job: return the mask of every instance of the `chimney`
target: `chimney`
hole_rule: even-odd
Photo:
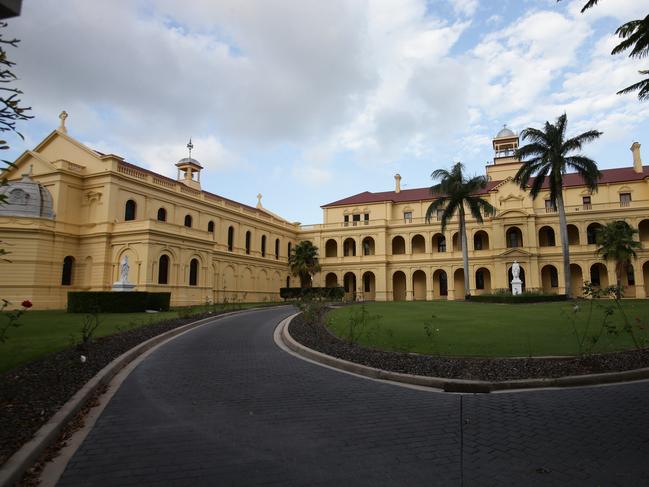
[[[633,168],[636,173],[642,173],[643,169],[640,151],[641,144],[637,142],[634,142],[630,149],[633,155]]]
[[[400,193],[401,190],[400,185],[401,177],[398,173],[394,176],[395,182],[395,193]]]

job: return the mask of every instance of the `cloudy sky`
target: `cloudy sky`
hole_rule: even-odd
[[[517,132],[567,112],[571,134],[594,128],[605,132],[601,140],[586,147],[602,168],[631,165],[630,144],[640,140],[649,159],[649,103],[614,93],[639,79],[638,70],[647,67],[622,55],[610,56],[616,26],[647,14],[646,0],[603,0],[585,15],[578,12],[585,0],[351,0],[114,0],[107,2],[80,0],[26,0],[21,17],[9,21],[9,32],[22,40],[19,48],[11,50],[26,103],[32,106],[35,119],[20,126],[27,140],[11,139],[11,159],[35,145],[57,125],[59,111],[67,109],[69,134],[93,148],[123,156],[129,161],[175,178],[175,162],[186,155],[188,137],[194,138],[194,155],[203,165],[203,188],[253,206],[260,191],[265,207],[295,222],[321,223],[321,205],[359,192],[392,190],[394,173],[399,172],[406,189],[431,185],[430,172],[460,159],[472,173],[483,174],[485,163],[492,159],[491,139],[504,123]]]

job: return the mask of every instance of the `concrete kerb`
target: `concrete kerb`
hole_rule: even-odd
[[[154,347],[196,327],[240,313],[258,310],[266,308],[252,308],[225,313],[192,322],[151,338],[127,351],[112,361],[102,369],[91,379],[51,417],[49,421],[39,429],[31,440],[25,444],[7,460],[5,464],[0,467],[0,487],[12,485],[20,480],[29,467],[33,465],[48,446],[56,440],[66,423],[71,420],[100,387],[107,385],[122,369],[139,356]]]
[[[334,368],[369,378],[396,382],[410,385],[440,389],[446,392],[469,393],[487,393],[501,391],[517,391],[521,390],[593,386],[649,379],[649,368],[636,369],[627,371],[551,378],[527,379],[500,381],[486,381],[455,379],[404,374],[371,367],[337,358],[312,349],[297,342],[290,334],[288,330],[290,323],[296,315],[284,321],[279,336],[286,347],[295,353],[312,361]]]

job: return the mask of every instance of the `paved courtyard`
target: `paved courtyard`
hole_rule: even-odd
[[[200,327],[165,345],[142,362],[123,383],[68,466],[59,486],[203,485],[216,486],[296,485],[311,486],[448,485],[457,486],[520,485],[620,486],[645,485],[649,482],[649,382],[594,388],[483,395],[457,395],[415,390],[359,378],[305,362],[277,348],[272,335],[277,323],[294,311],[286,307],[244,313]]]

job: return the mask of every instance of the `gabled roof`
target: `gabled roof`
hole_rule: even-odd
[[[406,202],[425,201],[433,200],[429,187],[424,188],[406,189],[396,193],[395,191],[377,192],[376,193],[367,191],[323,205],[322,208],[341,206],[353,206],[384,202],[402,203]],[[643,166],[643,173],[636,173],[632,167],[617,168],[601,170],[602,176],[598,183],[605,184],[626,182],[643,180],[645,178],[649,177],[649,166]],[[569,173],[564,176],[564,187],[584,186],[584,182],[580,175],[573,173]],[[497,181],[489,181],[485,189],[475,194],[485,194],[489,192],[505,182],[507,180],[501,180]],[[543,188],[547,189],[549,186],[549,181],[546,177]],[[533,180],[532,178],[529,183],[531,185]]]

